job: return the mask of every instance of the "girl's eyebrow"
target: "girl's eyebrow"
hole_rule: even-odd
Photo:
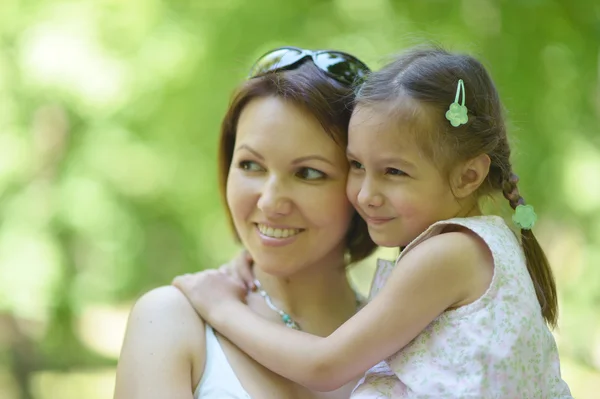
[[[400,157],[388,156],[390,157],[385,157],[381,159],[379,159],[379,162],[383,164],[401,164],[406,167],[410,167],[414,168],[415,166],[414,164]],[[347,157],[352,159],[356,159],[357,157],[349,151],[347,149],[346,153]]]
[[[395,157],[391,156],[393,157],[387,157],[380,159],[380,162],[384,164],[401,164],[408,167],[412,167],[416,166],[412,163],[400,157]]]

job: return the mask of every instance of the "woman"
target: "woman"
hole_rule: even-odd
[[[250,307],[265,318],[318,335],[327,336],[357,311],[359,301],[346,276],[345,269],[348,263],[364,259],[375,248],[366,231],[366,226],[347,200],[345,189],[348,166],[345,155],[348,122],[352,111],[354,82],[369,71],[364,64],[348,54],[337,52],[313,52],[292,48],[273,50],[258,60],[249,79],[237,91],[222,124],[220,148],[220,175],[221,189],[238,237],[254,261],[254,273],[259,289],[248,294],[247,301]],[[160,287],[141,297],[132,310],[118,368],[115,399],[179,398],[348,398],[354,383],[327,394],[312,392],[265,369],[203,323],[182,293],[174,287]]]

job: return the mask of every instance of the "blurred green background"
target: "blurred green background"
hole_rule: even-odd
[[[236,252],[216,191],[216,147],[219,125],[232,89],[241,81],[256,56],[278,45],[341,49],[353,53],[376,69],[386,61],[385,57],[411,45],[430,42],[475,55],[489,67],[509,112],[516,170],[521,178],[521,191],[541,216],[536,230],[553,264],[559,284],[561,315],[556,335],[562,358],[563,375],[577,398],[597,398],[600,391],[600,96],[600,2],[591,0],[447,1],[335,0],[331,1],[231,0],[112,0],[66,1],[0,0],[0,397],[4,399],[112,398],[115,368],[129,308],[142,292],[168,283],[175,275],[221,264]],[[365,291],[374,268],[372,258],[352,270],[353,280]],[[382,250],[377,256],[394,256]]]

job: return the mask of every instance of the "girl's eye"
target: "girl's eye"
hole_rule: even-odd
[[[263,169],[258,163],[251,161],[240,161],[238,165],[240,169],[247,171],[254,172],[262,171]]]
[[[404,172],[398,169],[394,168],[386,168],[386,174],[390,175],[399,176],[406,176],[408,175]]]
[[[297,176],[303,179],[308,180],[321,180],[327,177],[326,174],[318,170],[311,168],[310,168],[304,167],[306,168],[302,168],[298,171]]]
[[[364,166],[359,162],[351,159],[350,164],[351,169],[364,169]]]

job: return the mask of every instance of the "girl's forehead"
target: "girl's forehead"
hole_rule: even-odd
[[[377,103],[358,104],[350,122],[348,151],[354,154],[367,152],[378,157],[393,153],[405,156],[415,162],[433,161],[436,157],[436,148],[442,146],[438,140],[440,127],[435,113],[436,109],[431,106],[409,98]]]
[[[402,95],[390,100],[374,101],[359,101],[356,105],[352,117],[363,115],[363,117],[367,115],[384,118],[398,122],[412,122],[419,121],[431,115],[432,107],[428,104],[413,98],[407,95]]]
[[[353,113],[350,123],[350,131],[355,133],[363,131],[373,136],[379,133],[388,133],[395,132],[405,138],[423,138],[424,133],[435,129],[435,119],[431,108],[409,97],[402,97],[396,100],[365,103],[358,103]]]

